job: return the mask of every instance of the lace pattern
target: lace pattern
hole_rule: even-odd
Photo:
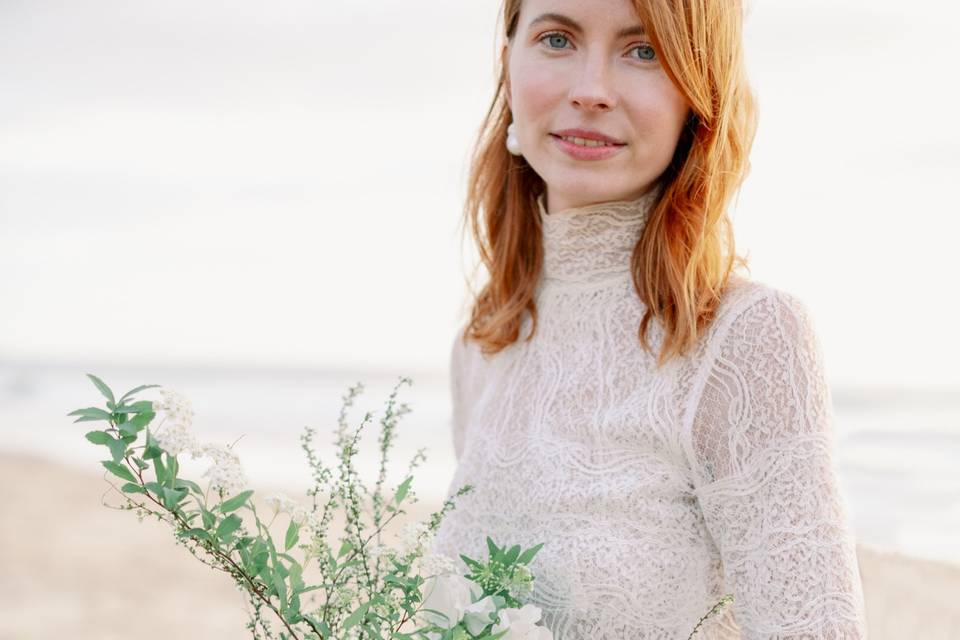
[[[540,606],[556,640],[617,639],[686,639],[697,621],[726,593],[734,593],[735,602],[701,626],[698,640],[866,638],[861,586],[852,537],[832,467],[829,395],[824,381],[822,359],[810,319],[800,301],[767,285],[734,276],[716,318],[694,352],[657,370],[654,356],[641,349],[636,335],[644,308],[633,289],[628,267],[632,241],[641,231],[651,199],[564,211],[545,225],[544,243],[547,271],[537,291],[539,321],[536,335],[489,357],[457,335],[451,350],[452,433],[458,464],[449,492],[469,483],[475,486],[443,520],[433,548],[457,559],[459,553],[485,558],[487,534],[502,544],[545,544],[530,567],[538,578],[526,601]],[[650,338],[656,353],[663,339],[656,322]],[[603,251],[588,251],[603,236]],[[528,316],[520,335],[525,338],[531,326]]]

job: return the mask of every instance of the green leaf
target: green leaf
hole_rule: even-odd
[[[488,546],[489,554],[489,559],[494,560],[498,559],[499,554],[500,550],[491,538],[488,536],[486,540]]]
[[[203,523],[205,528],[209,529],[213,527],[216,521],[216,516],[211,512],[205,508],[201,507],[201,515]]]
[[[273,577],[273,584],[277,592],[278,598],[280,602],[280,609],[281,611],[285,610],[287,606],[286,589],[286,584],[282,575],[278,572],[274,572]]]
[[[147,464],[141,459],[137,457],[131,457],[130,459],[134,462],[141,471],[143,471],[149,468],[149,465]]]
[[[173,489],[164,485],[163,489],[164,501],[165,506],[170,510],[174,510],[179,503],[186,495],[186,490],[180,489]]]
[[[155,416],[153,412],[137,413],[134,417],[123,423],[119,426],[119,430],[125,435],[135,435],[150,423],[150,422]]]
[[[463,554],[459,554],[460,557],[468,567],[474,570],[482,570],[483,565],[477,561]]]
[[[66,415],[69,416],[81,416],[80,418],[74,421],[74,422],[103,420],[110,421],[114,418],[112,414],[96,407],[89,407],[75,410]]]
[[[398,486],[395,498],[395,504],[398,505],[400,504],[407,494],[411,483],[414,476],[409,476]]]
[[[349,540],[344,540],[338,553],[337,558],[343,557],[344,555],[348,553],[354,548],[352,544]]]
[[[522,553],[518,559],[518,564],[526,564],[530,562],[539,550],[543,547],[543,542],[535,546],[528,549]]]
[[[367,603],[362,604],[343,622],[343,630],[345,631],[360,622],[361,619],[365,616],[366,612],[370,605],[368,601]]]
[[[266,540],[270,558],[270,564],[275,568],[281,565],[278,561],[277,555],[274,543],[272,537],[268,536]],[[236,517],[235,515],[230,517]]]
[[[182,530],[176,534],[181,537],[192,537],[204,540],[209,542],[213,541],[212,540],[209,533],[203,529],[199,528],[193,528],[184,531]]]
[[[243,507],[247,500],[254,492],[253,490],[247,490],[225,501],[220,505],[219,510],[223,513],[228,513]]]
[[[114,438],[104,431],[91,431],[84,435],[87,440],[96,445],[106,445]]]
[[[142,385],[135,388],[127,392],[122,396],[118,402],[118,404],[122,404],[124,400],[136,393],[149,388],[160,387],[160,385],[154,384],[147,385]]]
[[[176,489],[188,489],[194,491],[197,495],[202,495],[203,491],[199,485],[194,482],[190,480],[181,478],[177,478],[174,483]]]
[[[148,429],[147,441],[147,445],[142,457],[148,460],[160,458],[163,452],[163,450],[157,445]]]
[[[293,622],[297,622],[302,619],[300,612],[300,607],[301,605],[299,595],[293,594],[290,598],[285,613]],[[372,635],[369,637],[377,637]]]
[[[109,387],[99,378],[97,376],[88,373],[87,375],[98,389],[106,398],[110,403],[115,403],[115,399],[113,394]]]
[[[133,483],[128,482],[122,486],[122,492],[127,493],[138,493],[145,494],[148,492],[141,485]]]
[[[165,484],[168,476],[167,470],[162,461],[161,457],[154,458],[154,463],[155,471],[157,482],[161,484],[161,485]]]
[[[509,565],[513,563],[518,557],[520,553],[521,549],[520,545],[515,545],[507,551],[503,562],[505,565]]]
[[[101,461],[101,464],[108,470],[115,475],[123,479],[133,483],[137,482],[136,478],[133,475],[127,468],[114,461]]]
[[[159,498],[163,498],[163,486],[156,482],[146,482],[143,486],[151,492],[155,494]]]
[[[294,595],[302,592],[305,587],[305,584],[302,578],[302,566],[294,560],[291,563],[289,572],[291,589]]]
[[[153,402],[145,400],[143,401],[137,401],[130,405],[119,405],[113,412],[117,414],[146,413],[153,413]]]
[[[285,537],[285,551],[289,550],[295,545],[298,540],[299,525],[295,521],[291,520],[288,526]]]
[[[241,526],[242,522],[241,518],[235,514],[231,514],[221,522],[217,529],[216,534],[221,540],[225,540]]]
[[[171,456],[168,451],[167,456],[167,468],[166,466],[167,476],[165,485],[173,489],[177,474],[179,470],[179,465],[176,456]]]
[[[119,463],[123,458],[127,448],[127,443],[121,440],[112,439],[106,443],[111,452],[113,459],[113,461]]]

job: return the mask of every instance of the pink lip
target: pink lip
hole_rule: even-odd
[[[573,158],[579,160],[603,160],[621,152],[626,145],[624,144],[618,144],[610,146],[584,147],[563,139],[558,135],[554,134],[550,134],[551,138],[560,149]],[[578,137],[586,137],[582,135],[570,133],[563,133],[563,135],[570,135]]]
[[[600,141],[613,144],[626,144],[621,141],[606,135],[601,132],[593,130],[580,128],[572,128],[553,132],[553,135],[564,137],[576,137]]]

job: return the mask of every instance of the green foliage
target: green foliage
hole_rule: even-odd
[[[345,394],[332,445],[338,456],[333,466],[322,463],[314,447],[316,431],[308,427],[300,440],[314,481],[307,493],[312,508],[305,514],[289,515],[281,547],[256,511],[253,489],[229,497],[205,490],[193,480],[181,477],[178,458],[163,450],[151,433],[158,409],[152,401],[135,399],[137,393],[160,385],[141,385],[116,398],[112,390],[98,376],[87,375],[106,401],[106,408],[88,407],[71,412],[75,422],[103,421],[106,427],[85,433],[86,441],[108,449],[111,458],[101,463],[110,475],[124,482],[117,492],[125,502],[123,509],[134,510],[142,517],[149,514],[169,524],[177,540],[202,562],[224,573],[248,594],[252,606],[248,628],[255,638],[340,639],[354,633],[365,640],[425,640],[427,632],[437,632],[442,640],[496,640],[507,632],[492,633],[493,621],[474,637],[461,623],[448,630],[428,625],[415,631],[399,631],[423,610],[421,591],[425,581],[417,566],[424,549],[371,555],[371,547],[413,497],[413,469],[426,458],[419,450],[391,495],[386,490],[386,464],[399,420],[409,409],[395,401],[400,387],[412,381],[402,377],[392,391],[379,424],[380,473],[371,488],[358,475],[354,462],[362,430],[373,421],[369,412],[355,429],[350,426],[346,413],[363,387],[359,383]],[[501,547],[487,537],[488,559],[483,562],[461,555],[469,572],[465,577],[478,584],[499,608],[520,606],[523,595],[530,592],[533,578],[528,568],[543,544],[523,550],[519,545]],[[473,489],[468,484],[449,497],[425,525],[431,534],[436,532],[444,515],[454,507],[456,499]],[[335,541],[327,531],[338,509],[345,525],[341,538]],[[319,573],[319,581],[308,585],[303,576],[308,567]],[[264,613],[280,625],[276,631]]]
[[[132,483],[136,483],[137,479],[127,468],[112,460],[107,461],[102,461],[101,464],[112,473],[121,479],[126,480]]]
[[[297,542],[299,538],[299,526],[295,521],[291,520],[286,531],[284,547],[285,551],[289,551]]]
[[[228,513],[236,510],[245,505],[249,497],[253,495],[254,491],[250,490],[247,490],[230,499],[223,502],[219,509],[223,513]]]

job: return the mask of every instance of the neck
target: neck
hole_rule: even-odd
[[[597,282],[629,274],[632,252],[640,237],[648,217],[661,192],[660,186],[656,185],[637,199],[613,201],[563,209],[548,214],[545,204],[545,193],[538,196],[537,203],[541,223],[544,258],[543,275],[545,279],[572,282]]]
[[[573,209],[581,209],[609,204],[631,202],[639,200],[660,186],[658,180],[648,184],[641,194],[622,198],[600,201],[585,201],[581,198],[574,196],[569,198],[567,194],[560,194],[547,188],[543,197],[543,201],[544,209],[548,215],[551,215]]]

